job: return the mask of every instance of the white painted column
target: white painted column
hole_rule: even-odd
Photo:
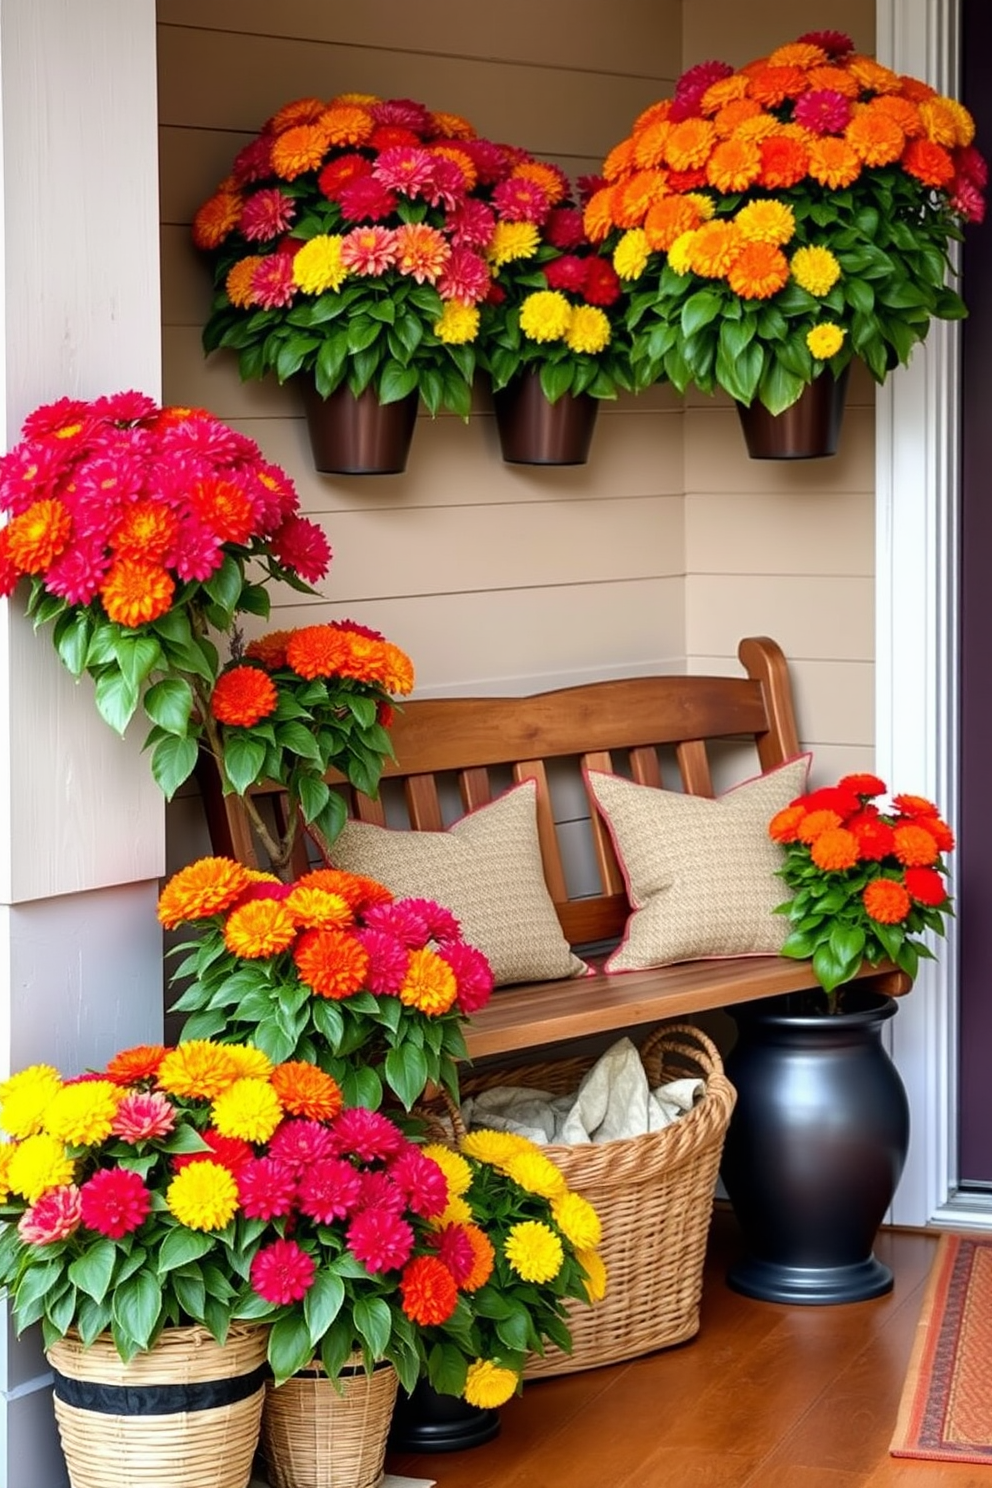
[[[133,386],[158,399],[161,385],[155,0],[0,0],[0,326],[0,436],[9,449],[30,409],[63,395],[91,397]],[[103,1060],[117,1048],[162,1037],[162,955],[154,902],[164,863],[164,804],[140,750],[141,728],[123,742],[97,717],[88,678],[76,685],[59,665],[47,632],[36,636],[16,600],[0,603],[0,1075],[34,1061],[50,1061],[69,1074]],[[46,1365],[35,1336],[16,1343],[5,1324],[0,1331],[0,1488],[61,1488],[66,1479],[53,1418]]]

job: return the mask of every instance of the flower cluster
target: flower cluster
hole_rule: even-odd
[[[618,389],[631,387],[622,284],[606,249],[589,241],[568,177],[556,166],[532,160],[493,192],[493,203],[500,215],[489,252],[495,279],[482,307],[481,360],[497,393],[526,369],[537,370],[545,396],[553,402],[566,393],[615,398]],[[582,178],[579,183],[581,201],[600,183],[599,178]]]
[[[983,218],[987,165],[973,144],[974,122],[963,105],[854,51],[850,38],[838,32],[812,32],[737,70],[719,61],[698,64],[680,77],[673,96],[646,109],[604,162],[605,185],[590,198],[584,218],[590,238],[613,246],[616,270],[632,287],[629,316],[638,386],[666,377],[681,391],[691,382],[710,393],[717,385],[746,405],[756,397],[775,414],[785,409],[828,364],[835,376],[857,354],[879,382],[926,336],[931,317],[955,318],[965,314],[959,295],[945,284],[949,241],[961,237],[961,224]]]
[[[944,855],[956,845],[953,833],[932,802],[916,795],[893,795],[890,809],[882,810],[877,801],[886,795],[886,785],[873,774],[855,774],[798,798],[771,820],[770,836],[786,848],[784,865],[779,871],[794,896],[778,909],[789,917],[792,929],[783,947],[784,955],[812,960],[813,972],[828,994],[831,1010],[837,1009],[836,988],[855,975],[864,960],[874,966],[887,959],[914,978],[920,957],[932,957],[932,951],[916,937],[927,931],[944,934],[944,917],[953,912],[946,884]]]
[[[256,443],[201,409],[159,406],[140,392],[125,392],[89,401],[68,398],[40,407],[25,420],[20,441],[0,459],[0,509],[10,516],[0,533],[0,594],[10,595],[23,577],[31,583],[27,609],[37,626],[53,621],[53,639],[61,660],[76,677],[86,671],[95,681],[97,708],[108,723],[122,733],[140,704],[153,726],[148,739],[155,777],[168,796],[193,770],[209,692],[220,665],[209,631],[230,629],[238,612],[268,614],[268,582],[285,582],[306,593],[325,574],[332,554],[323,530],[300,514],[296,491],[285,471],[264,459]]]
[[[409,657],[378,632],[348,619],[284,631],[271,631],[248,643],[218,676],[203,724],[203,741],[216,760],[225,787],[238,793],[274,868],[283,868],[290,859],[301,819],[322,847],[335,838],[345,818],[345,799],[324,780],[327,772],[334,768],[355,788],[372,797],[377,793],[383,762],[393,752],[387,730],[392,718],[391,697],[410,693],[415,674]],[[263,780],[285,787],[291,804],[283,831],[275,839],[269,822],[248,793],[250,786]]]
[[[425,1339],[427,1377],[438,1391],[461,1396],[476,1407],[491,1408],[503,1404],[519,1387],[528,1356],[542,1353],[548,1340],[566,1352],[571,1349],[568,1300],[586,1305],[603,1299],[607,1283],[606,1268],[598,1249],[602,1236],[600,1217],[588,1200],[569,1188],[561,1171],[536,1144],[516,1134],[483,1130],[463,1134],[457,1148],[435,1142],[422,1149],[445,1172],[450,1196],[446,1210],[433,1221],[438,1256],[450,1270],[457,1286],[470,1295],[469,1319],[457,1312],[446,1325],[428,1330]]]
[[[349,1101],[378,1109],[387,1086],[409,1111],[430,1081],[457,1093],[456,1061],[466,1054],[460,1021],[486,1004],[493,986],[492,972],[484,955],[462,939],[458,923],[449,911],[426,899],[395,899],[380,883],[335,869],[318,869],[288,884],[226,858],[204,858],[180,870],[166,883],[159,900],[158,917],[166,929],[192,923],[196,938],[179,946],[175,981],[191,979],[173,1009],[188,1015],[182,1037],[249,1039],[275,1061],[296,1058],[314,1062],[337,1078]]]
[[[478,311],[492,284],[491,250],[498,223],[513,233],[530,231],[538,205],[546,214],[551,173],[521,149],[484,140],[462,116],[430,110],[416,101],[345,93],[329,100],[302,98],[279,109],[237,156],[230,174],[194,217],[193,242],[210,257],[217,294],[204,333],[205,349],[235,348],[243,379],[274,370],[280,382],[303,370],[311,373],[323,398],[345,382],[356,396],[371,386],[383,403],[419,392],[432,414],[443,405],[468,416],[480,319]]]

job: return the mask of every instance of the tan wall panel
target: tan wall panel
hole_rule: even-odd
[[[874,502],[870,493],[835,491],[742,495],[734,493],[686,495],[686,568],[689,573],[710,574],[749,572],[755,574],[872,575],[874,571]]]
[[[705,408],[687,407],[685,421],[685,475],[687,492],[714,493],[736,492],[742,495],[793,495],[800,500],[804,495],[834,491],[867,492],[874,490],[874,412],[866,408],[848,407],[845,414],[837,454],[831,458],[795,461],[751,460],[747,455],[736,410],[728,403]]]
[[[737,0],[685,0],[683,7],[683,65],[687,67],[714,56],[737,67],[811,30],[836,29],[849,33],[858,49],[873,54],[875,42],[875,21],[873,0],[807,0],[800,6],[780,0],[753,0],[744,6]]]
[[[766,634],[777,640],[789,658],[870,661],[873,655],[873,581],[867,578],[805,576],[701,575],[689,574],[686,581],[686,629],[690,655],[735,655],[740,636]]]
[[[344,46],[245,34],[237,38],[237,65],[232,65],[232,37],[220,32],[165,26],[159,28],[159,111],[161,124],[255,132],[279,106],[300,96],[327,96],[340,91],[370,92],[386,97],[415,97],[431,108],[465,114],[482,135],[509,139],[543,156],[566,152],[599,157],[627,132],[635,114],[670,88],[652,77],[558,70],[552,54],[545,68],[426,54],[416,56],[375,47]]]
[[[185,0],[158,0],[157,13],[160,24],[216,29],[223,32],[251,32],[357,46],[387,42],[390,47],[415,53],[434,51],[465,57],[546,63],[551,57],[562,67],[671,76],[680,68],[683,0],[625,0],[619,11],[596,0],[568,0],[567,13],[552,5],[535,5],[532,0],[503,0],[498,7],[458,4],[451,0],[422,0],[415,6],[404,0],[378,0],[374,7],[333,5],[324,0],[297,0],[274,8],[268,0]]]

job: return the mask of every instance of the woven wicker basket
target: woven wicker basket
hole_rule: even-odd
[[[607,1365],[682,1342],[698,1332],[703,1266],[721,1153],[735,1098],[716,1048],[704,1032],[689,1024],[666,1024],[643,1043],[641,1054],[651,1087],[682,1077],[703,1078],[706,1090],[693,1109],[661,1131],[614,1142],[584,1146],[549,1145],[543,1149],[559,1166],[570,1186],[597,1207],[604,1228],[600,1252],[609,1272],[606,1298],[594,1306],[569,1303],[569,1323],[574,1349],[569,1355],[552,1346],[529,1362],[524,1378],[546,1377]],[[560,1096],[576,1090],[592,1059],[570,1059],[490,1072],[461,1082],[464,1096],[499,1084],[524,1085]]]
[[[51,1345],[46,1354],[55,1374],[54,1409],[72,1488],[243,1488],[248,1484],[259,1435],[265,1385],[267,1328],[233,1324],[223,1347],[201,1326],[166,1328],[152,1348],[125,1364],[108,1335],[102,1335],[86,1348],[73,1333]]]
[[[392,1364],[378,1364],[368,1376],[359,1357],[352,1357],[336,1388],[317,1362],[277,1387],[267,1385],[261,1438],[268,1479],[273,1488],[373,1488],[382,1481],[387,1442],[399,1381]]]

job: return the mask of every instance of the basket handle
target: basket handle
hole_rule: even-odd
[[[704,1076],[711,1076],[722,1072],[722,1059],[716,1046],[707,1034],[692,1023],[675,1022],[662,1024],[645,1039],[640,1050],[642,1061],[646,1061],[662,1044],[670,1047],[671,1051],[692,1060],[699,1068]],[[685,1038],[691,1042],[682,1042]]]
[[[444,1087],[436,1087],[428,1103],[418,1108],[418,1114],[429,1122],[437,1118],[431,1106],[441,1106],[450,1123],[455,1144],[460,1145],[467,1133],[460,1107]],[[435,1140],[449,1141],[446,1131],[443,1135],[439,1133]]]

